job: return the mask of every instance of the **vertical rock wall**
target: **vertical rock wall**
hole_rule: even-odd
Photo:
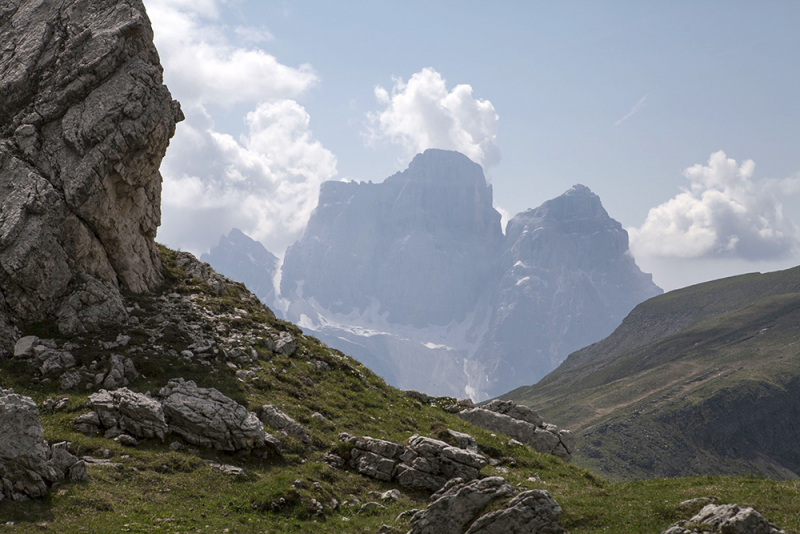
[[[150,23],[141,0],[68,0],[61,2],[41,0],[10,0],[0,5],[0,348],[7,348],[14,323],[56,319],[62,332],[71,333],[94,329],[126,319],[119,291],[145,292],[161,283],[159,259],[154,240],[160,221],[161,176],[158,170],[176,123],[184,117],[162,81],[162,73]]]

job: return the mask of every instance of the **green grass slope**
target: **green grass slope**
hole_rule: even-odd
[[[45,435],[50,442],[68,440],[77,454],[101,458],[107,449],[111,466],[90,466],[88,482],[64,484],[45,498],[23,502],[0,501],[0,532],[111,532],[186,533],[190,532],[271,533],[407,532],[408,520],[395,521],[402,511],[426,507],[430,495],[367,478],[348,469],[334,469],[322,460],[327,452],[348,453],[338,440],[340,431],[403,442],[414,433],[442,438],[445,427],[469,433],[477,439],[480,452],[501,462],[483,469],[483,475],[500,475],[520,489],[548,489],[563,508],[562,525],[573,533],[658,533],[676,520],[689,518],[699,507],[681,509],[679,502],[700,496],[753,506],[789,533],[800,534],[800,484],[794,481],[774,481],[761,478],[695,478],[613,483],[573,464],[511,444],[509,438],[476,428],[442,409],[453,399],[434,399],[428,406],[409,398],[351,358],[301,333],[297,327],[279,320],[241,285],[231,282],[221,295],[176,267],[174,252],[161,248],[167,283],[156,295],[131,295],[126,298],[140,324],[69,339],[80,346],[71,352],[87,367],[104,353],[100,343],[113,341],[120,332],[132,336],[127,350],[144,376],[129,386],[133,391],[156,391],[172,377],[193,379],[202,387],[214,387],[255,411],[266,402],[276,405],[309,429],[313,443],[308,447],[282,435],[283,457],[270,461],[206,450],[176,452],[157,440],[144,440],[137,448],[123,447],[113,440],[80,434],[73,429],[71,419],[83,413],[90,390],[60,392],[55,384],[34,380],[27,366],[16,360],[0,361],[0,385],[34,398],[40,406],[48,398],[69,398],[66,408],[57,412],[41,411]],[[177,357],[190,343],[173,318],[162,314],[162,302],[177,301],[176,294],[191,299],[193,306],[182,316],[206,331],[256,350],[255,379],[239,380],[226,362],[214,360],[207,366]],[[290,357],[271,353],[262,342],[266,331],[290,331],[298,341],[298,350]],[[371,513],[359,514],[356,501],[380,501],[379,493],[398,488],[402,497]],[[49,323],[23,326],[23,333],[62,340]],[[231,464],[244,468],[246,476],[234,477],[215,470],[208,462]],[[312,499],[324,504],[323,513],[315,514]],[[320,370],[314,361],[324,361],[331,370]],[[160,336],[147,334],[157,326]],[[318,411],[326,420],[311,417]]]
[[[536,385],[516,389],[503,397],[533,406],[549,421],[577,432],[579,445],[574,461],[614,480],[713,474],[755,474],[777,479],[793,479],[800,469],[800,369],[800,267],[775,273],[745,275],[702,284],[656,297],[638,305],[610,337],[571,355],[561,366]]]

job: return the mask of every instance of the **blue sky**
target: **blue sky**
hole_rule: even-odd
[[[164,222],[158,239],[200,254],[236,225],[278,254],[300,234],[320,181],[327,179],[381,180],[406,166],[414,151],[430,146],[461,149],[483,164],[493,185],[497,207],[512,216],[582,183],[599,195],[610,215],[631,231],[635,259],[666,290],[735,273],[794,266],[798,261],[796,223],[800,223],[800,104],[800,31],[800,2],[278,2],[145,0],[165,67],[165,81],[188,114],[161,169],[165,177]]]

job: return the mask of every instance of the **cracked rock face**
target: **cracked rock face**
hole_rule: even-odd
[[[367,437],[355,437],[342,433],[339,440],[352,444],[350,464],[360,474],[388,482],[394,480],[406,488],[432,491],[436,491],[445,486],[449,480],[456,479],[469,481],[479,477],[480,471],[487,463],[484,457],[474,451],[451,446],[442,441],[418,435],[409,438],[407,446],[389,441]]]
[[[688,521],[680,521],[672,525],[661,534],[690,534],[694,533],[707,534],[783,534],[784,531],[768,521],[760,514],[751,507],[741,507],[735,504],[726,504],[720,505],[708,504],[697,514]]]
[[[505,434],[527,445],[537,452],[552,454],[565,461],[569,461],[575,445],[574,435],[568,430],[558,430],[555,425],[544,423],[541,417],[530,408],[516,404],[512,401],[505,401],[495,400],[485,406],[462,411],[458,413],[459,417],[477,426],[493,431]]]
[[[15,323],[56,319],[62,333],[78,333],[127,319],[119,290],[142,292],[155,288],[161,282],[160,263],[154,240],[160,221],[161,177],[158,170],[176,123],[184,117],[162,81],[162,72],[149,21],[141,0],[68,0],[61,2],[9,0],[0,9],[0,345],[8,349]]]
[[[0,388],[0,501],[6,498],[14,500],[43,497],[54,482],[68,478],[72,480],[85,480],[87,476],[85,464],[69,452],[67,443],[63,442],[50,446],[44,437],[37,406],[32,399]]]

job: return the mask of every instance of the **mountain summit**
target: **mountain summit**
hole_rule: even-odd
[[[383,183],[325,182],[321,187],[318,208],[313,212],[304,236],[287,251],[281,283],[281,294],[294,303],[311,296],[321,308],[333,313],[344,314],[373,307],[378,315],[386,314],[390,323],[421,328],[431,325],[448,325],[452,320],[461,321],[475,306],[503,241],[499,214],[492,206],[492,188],[486,184],[481,167],[458,152],[428,149],[415,157],[407,169],[388,178]],[[292,306],[290,316],[303,312],[296,306]]]
[[[512,218],[503,236],[499,214],[492,206],[492,187],[486,183],[481,167],[456,151],[428,150],[414,158],[407,169],[379,183],[326,182],[321,185],[319,203],[302,238],[286,252],[281,275],[281,302],[266,302],[332,346],[349,352],[398,387],[481,400],[536,381],[557,366],[570,352],[608,336],[635,305],[662,291],[637,267],[629,251],[627,232],[604,210],[600,198],[583,185],[577,185],[560,196]],[[226,262],[256,267],[251,257],[255,242],[245,245],[237,234],[238,247],[226,239]],[[226,264],[210,256],[206,259],[225,273]]]

